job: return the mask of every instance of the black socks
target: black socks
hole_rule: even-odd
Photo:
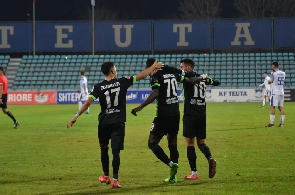
[[[116,149],[112,149],[113,159],[112,163],[113,169],[113,177],[114,179],[118,179],[118,173],[120,165],[120,150]]]
[[[16,120],[12,113],[9,111],[6,113],[14,122],[15,124]]]
[[[160,160],[164,163],[167,164],[169,164],[170,160],[163,150],[158,144],[154,143],[149,143],[149,147],[153,152],[159,160]]]
[[[207,144],[201,144],[198,146],[202,153],[204,154],[208,161],[212,158],[212,156],[210,150],[208,146],[205,145]]]
[[[177,149],[177,144],[173,145],[169,145],[168,147],[170,151],[170,160],[174,162],[172,163],[178,163],[179,155],[179,153]]]
[[[197,155],[196,157],[195,147],[193,146],[188,146],[187,149],[187,156],[191,170],[192,171],[197,171],[196,164]]]
[[[109,176],[109,161],[108,148],[101,148],[101,159],[103,171],[105,176]]]

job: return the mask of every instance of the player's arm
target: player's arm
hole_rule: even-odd
[[[3,88],[3,83],[0,83],[0,104],[2,104],[2,100]]]
[[[79,92],[80,90],[81,89],[77,89],[76,92]]]
[[[155,63],[150,67],[144,70],[138,74],[136,76],[136,81],[138,81],[145,78],[152,73],[155,69],[159,69],[163,67],[163,64],[157,61],[155,61]]]
[[[219,86],[220,85],[220,81],[216,79],[213,79],[209,77],[210,78],[207,78],[205,83],[207,84],[205,85]]]
[[[274,79],[274,77],[273,73],[272,73],[268,81],[267,80],[268,84],[272,84]]]
[[[157,88],[158,89],[153,89],[152,93],[151,93],[145,101],[139,106],[133,109],[132,109],[131,113],[135,116],[137,116],[137,114],[136,113],[140,111],[149,104],[153,102],[155,100],[156,100],[159,95],[159,89]]]
[[[86,83],[84,81],[83,85],[84,91],[87,96],[86,87]]]
[[[85,112],[92,103],[95,100],[91,97],[89,97],[79,110],[76,114],[67,124],[67,128],[70,128],[77,120],[79,116]]]
[[[180,69],[178,69],[172,66],[168,66],[166,65],[161,69],[166,70],[167,70],[174,74],[183,75],[186,73]]]
[[[195,84],[200,82],[209,78],[207,74],[203,74],[197,77],[193,77],[187,78],[182,76],[182,79],[180,81],[184,83]]]

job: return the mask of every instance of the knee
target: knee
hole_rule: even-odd
[[[156,146],[157,148],[158,143],[154,142],[149,142],[148,145],[149,149],[153,150]]]
[[[206,144],[205,143],[201,143],[199,144],[198,142],[198,147],[200,150],[204,147],[206,147]]]

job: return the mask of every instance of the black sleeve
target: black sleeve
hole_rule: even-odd
[[[158,77],[155,73],[155,75],[152,75],[150,81],[151,88],[154,90],[155,89],[159,89],[160,87],[160,82]]]
[[[183,71],[172,66],[168,66],[166,65],[161,69],[171,72],[173,74],[177,74],[182,75],[183,73]]]
[[[100,88],[98,84],[94,85],[94,86],[89,96],[90,97],[94,100],[98,99],[99,97],[99,92]]]
[[[119,79],[120,85],[125,88],[127,89],[131,86],[136,83],[136,76],[130,76],[128,77],[124,77]]]
[[[219,86],[220,85],[220,81],[215,79],[209,78],[209,83],[208,81],[204,82],[207,84],[205,85]]]

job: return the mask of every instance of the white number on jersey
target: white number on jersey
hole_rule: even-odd
[[[118,98],[120,90],[120,87],[116,88],[110,90],[112,94],[113,93],[115,92],[116,93],[115,96],[114,100],[113,105],[114,106],[118,106]],[[104,93],[106,97],[107,107],[108,108],[110,108],[112,105],[111,99],[110,96],[109,90],[108,90]]]
[[[171,78],[173,79],[166,79],[165,78],[164,83],[167,83],[168,84],[167,88],[167,92],[166,97],[170,97],[171,94],[170,93],[172,87],[172,92],[174,96],[177,96],[177,82],[175,78]]]

